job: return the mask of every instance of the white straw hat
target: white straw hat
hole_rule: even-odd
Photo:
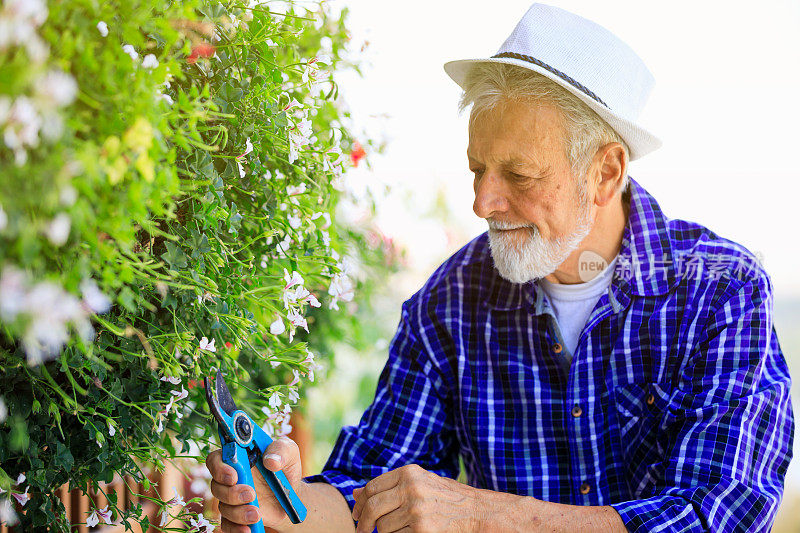
[[[625,140],[630,150],[630,161],[635,160],[661,146],[659,139],[636,123],[654,84],[654,78],[640,57],[627,45],[608,30],[593,22],[562,9],[542,4],[536,3],[531,6],[495,55],[490,58],[468,59],[447,62],[443,65],[446,72],[462,89],[468,71],[473,63],[494,62],[518,65],[543,74],[574,94],[589,106]]]

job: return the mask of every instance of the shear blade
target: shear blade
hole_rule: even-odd
[[[218,371],[215,380],[215,387],[218,400],[220,406],[230,417],[237,409],[236,405],[220,371]]]

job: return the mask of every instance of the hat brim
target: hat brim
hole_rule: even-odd
[[[637,124],[614,113],[606,107],[553,73],[537,65],[520,59],[505,58],[481,58],[450,61],[444,64],[444,69],[450,78],[463,88],[467,73],[472,64],[479,63],[502,63],[516,65],[538,72],[562,86],[576,96],[593,110],[617,132],[628,145],[630,161],[636,160],[660,147],[663,143],[659,138]]]

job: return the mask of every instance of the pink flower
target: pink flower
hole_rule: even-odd
[[[17,493],[11,492],[12,495],[22,507],[23,506],[30,500],[30,498],[28,494],[28,490],[29,486],[28,485],[23,493]]]
[[[216,49],[213,45],[204,42],[200,44],[193,47],[191,53],[187,58],[187,62],[191,64],[195,63],[199,57],[203,57],[208,58],[213,56],[216,50]]]
[[[358,141],[355,141],[350,156],[354,167],[357,167],[360,160],[366,156],[366,152],[362,146]]]

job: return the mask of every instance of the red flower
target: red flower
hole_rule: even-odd
[[[216,50],[214,46],[208,43],[204,42],[193,47],[191,53],[187,58],[187,62],[192,64],[196,62],[199,57],[209,58],[213,56]]]
[[[354,166],[358,166],[359,161],[365,157],[366,153],[364,149],[358,141],[354,141],[353,148],[350,154],[351,160]]]
[[[229,349],[233,347],[232,343],[228,342],[225,342],[225,346]]]
[[[194,387],[198,385],[198,381],[194,379],[189,379],[189,380],[187,385],[189,389],[193,389]]]

